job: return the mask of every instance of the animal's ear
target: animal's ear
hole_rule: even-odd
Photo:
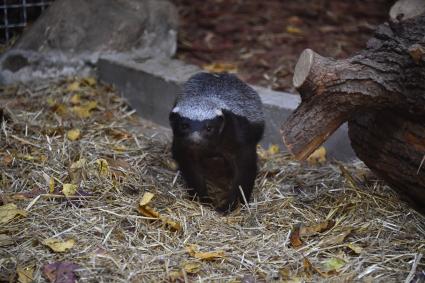
[[[175,121],[177,120],[179,116],[178,111],[179,110],[178,107],[174,107],[170,113],[169,116],[169,120],[171,121]]]

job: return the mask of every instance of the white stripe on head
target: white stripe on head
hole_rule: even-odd
[[[174,113],[178,113],[180,109],[178,108],[180,107],[176,107],[172,109],[173,114]]]

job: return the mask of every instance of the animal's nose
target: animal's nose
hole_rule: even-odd
[[[191,133],[189,137],[190,141],[192,141],[192,142],[197,144],[201,143],[202,139],[202,137],[198,131],[194,131],[196,132]]]

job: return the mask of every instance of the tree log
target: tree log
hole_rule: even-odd
[[[301,55],[295,69],[293,83],[300,93],[302,99],[302,103],[283,125],[282,132],[284,142],[290,152],[294,154],[297,159],[305,159],[321,144],[343,123],[371,110],[391,109],[395,113],[406,113],[418,118],[425,118],[425,56],[418,55],[425,46],[425,14],[419,17],[398,23],[380,25],[373,39],[368,42],[368,47],[357,55],[349,59],[337,60],[323,57],[308,48]]]
[[[349,133],[353,148],[360,159],[391,186],[401,192],[403,196],[415,202],[420,209],[425,210],[425,59],[425,14],[416,17],[399,19],[379,26],[373,38],[367,43],[367,48],[351,58],[339,60],[323,57],[308,49],[302,53],[295,69],[293,83],[300,93],[302,102],[281,128],[283,140],[290,152],[298,159],[305,159],[343,123],[348,121]]]

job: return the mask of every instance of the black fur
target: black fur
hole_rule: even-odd
[[[242,116],[234,114],[231,110],[221,109],[223,115],[208,120],[198,121],[183,117],[178,113],[171,112],[169,118],[173,133],[172,155],[178,164],[183,177],[189,187],[191,196],[197,195],[203,201],[215,204],[216,211],[225,212],[231,211],[236,207],[238,200],[243,202],[239,187],[241,187],[246,199],[250,200],[255,181],[257,170],[257,161],[256,146],[263,136],[264,126],[264,121],[253,122]],[[220,184],[221,191],[213,195],[208,192],[207,180]],[[209,84],[208,77],[206,77],[207,81],[198,81],[202,83]],[[185,99],[184,93],[177,99]],[[193,137],[193,132],[198,132],[195,139]],[[240,99],[237,93],[233,99]],[[261,105],[258,110],[262,112]],[[221,79],[226,80],[226,75]],[[234,81],[234,75],[230,78]]]

